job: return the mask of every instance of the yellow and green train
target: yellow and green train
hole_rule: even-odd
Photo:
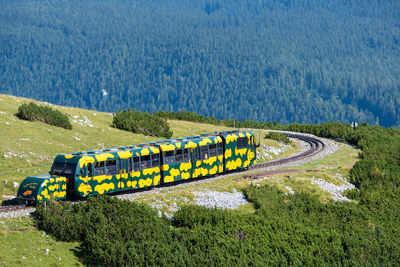
[[[21,200],[38,202],[43,201],[64,199],[70,194],[81,197],[112,193],[155,186],[178,181],[210,176],[227,172],[244,169],[254,164],[256,157],[256,144],[254,135],[249,131],[231,131],[227,132],[213,133],[159,141],[137,145],[57,155],[48,175],[31,176],[24,179],[19,188],[17,196]]]

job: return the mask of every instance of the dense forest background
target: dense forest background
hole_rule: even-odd
[[[262,0],[257,1],[221,0],[149,0],[143,1],[103,0],[58,0],[52,1],[16,0],[0,0],[0,92],[59,104],[114,112],[128,108],[150,112],[190,110],[208,116],[266,121],[317,123],[330,120],[345,122],[356,121],[387,126],[400,126],[400,1],[369,0],[359,1],[335,0],[318,1]]]

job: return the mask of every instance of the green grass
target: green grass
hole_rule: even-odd
[[[76,242],[70,243],[57,241],[52,237],[47,235],[42,231],[33,230],[21,231],[10,231],[0,230],[0,266],[83,266],[76,255],[79,254],[79,244]],[[22,228],[33,227],[33,221],[27,217],[21,217],[23,218],[7,219],[0,219],[0,228]],[[47,248],[49,250],[48,254],[45,253]]]

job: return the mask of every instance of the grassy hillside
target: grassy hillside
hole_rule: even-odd
[[[50,169],[53,159],[57,154],[64,153],[143,143],[163,139],[136,134],[111,127],[112,115],[113,114],[67,107],[52,106],[68,115],[73,126],[72,131],[39,122],[31,122],[18,119],[15,115],[20,105],[32,100],[0,94],[0,136],[1,140],[0,147],[0,200],[4,194],[15,194],[17,189],[13,186],[13,182],[19,183],[27,176],[47,173]],[[173,137],[179,137],[233,129],[228,127],[182,121],[169,120],[169,123],[173,132]],[[262,139],[261,143],[268,146],[279,147],[279,143],[273,140]],[[286,156],[299,148],[295,145],[287,151],[283,151],[281,156]]]
[[[157,140],[157,138],[136,134],[114,128],[111,127],[112,118],[112,114],[66,107],[54,107],[63,112],[70,115],[70,120],[73,126],[73,130],[66,130],[61,128],[48,125],[41,122],[31,122],[18,119],[14,114],[16,113],[19,105],[30,100],[22,98],[17,98],[5,95],[0,95],[0,136],[1,140],[0,151],[0,181],[6,180],[7,184],[2,183],[0,188],[6,188],[4,193],[10,194],[16,192],[12,185],[13,181],[20,183],[27,175],[43,174],[49,172],[53,159],[57,154],[77,151],[81,151],[125,145],[136,144]],[[174,137],[226,130],[229,128],[188,122],[170,121],[171,128],[174,132]],[[83,123],[87,117],[90,122]]]
[[[10,195],[15,194],[17,189],[13,187],[13,182],[20,182],[28,175],[47,173],[56,154],[61,153],[94,149],[146,142],[157,139],[123,131],[111,127],[112,114],[66,107],[52,106],[69,115],[73,126],[73,130],[67,130],[38,122],[29,122],[21,120],[14,116],[19,105],[30,100],[6,95],[0,95],[0,199],[6,194]],[[223,191],[230,192],[234,189],[238,191],[248,188],[251,183],[261,184],[274,184],[286,192],[288,186],[296,192],[308,192],[318,195],[322,201],[330,200],[330,195],[308,181],[311,177],[321,177],[336,184],[341,182],[335,178],[339,175],[346,177],[349,170],[357,160],[358,151],[351,147],[342,144],[337,152],[325,158],[298,168],[296,173],[275,175],[261,181],[239,180],[240,174],[199,184],[184,184],[183,186],[149,191],[144,194],[138,194],[135,201],[141,203],[155,205],[164,212],[172,214],[171,207],[177,207],[184,203],[188,204],[193,203],[194,192],[204,190]],[[0,266],[12,266],[29,264],[33,266],[80,266],[78,243],[60,242],[40,231],[14,232],[0,230]],[[226,130],[230,128],[182,121],[169,121],[174,137]],[[19,219],[0,219],[0,228],[30,227],[35,225],[31,218],[21,218]],[[251,203],[240,207],[236,212],[243,214],[254,213],[254,208]],[[280,144],[275,140],[261,139],[263,145],[279,148]],[[274,157],[286,156],[299,149],[296,145]],[[91,122],[78,124],[86,118]],[[44,253],[49,248],[49,254]],[[257,139],[259,133],[255,132]],[[87,126],[92,123],[93,127]]]

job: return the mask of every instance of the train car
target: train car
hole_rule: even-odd
[[[64,199],[70,194],[81,197],[112,193],[123,191],[155,186],[162,184],[202,177],[243,169],[253,165],[256,157],[256,148],[254,135],[250,132],[233,131],[229,132],[214,133],[160,141],[138,145],[120,147],[82,152],[63,154],[57,155],[48,175],[43,175],[28,177],[21,183],[17,196],[20,200],[38,201],[57,200]]]
[[[167,183],[194,178],[218,174],[223,172],[223,147],[222,138],[217,134],[207,134],[199,136],[192,136],[183,138],[167,140],[149,144],[158,146],[162,155],[162,164],[161,168],[162,174],[162,182]]]
[[[221,137],[224,143],[224,161],[225,171],[229,171],[241,169],[246,168],[253,165],[256,159],[256,144],[254,135],[249,131],[244,132],[222,132]]]

